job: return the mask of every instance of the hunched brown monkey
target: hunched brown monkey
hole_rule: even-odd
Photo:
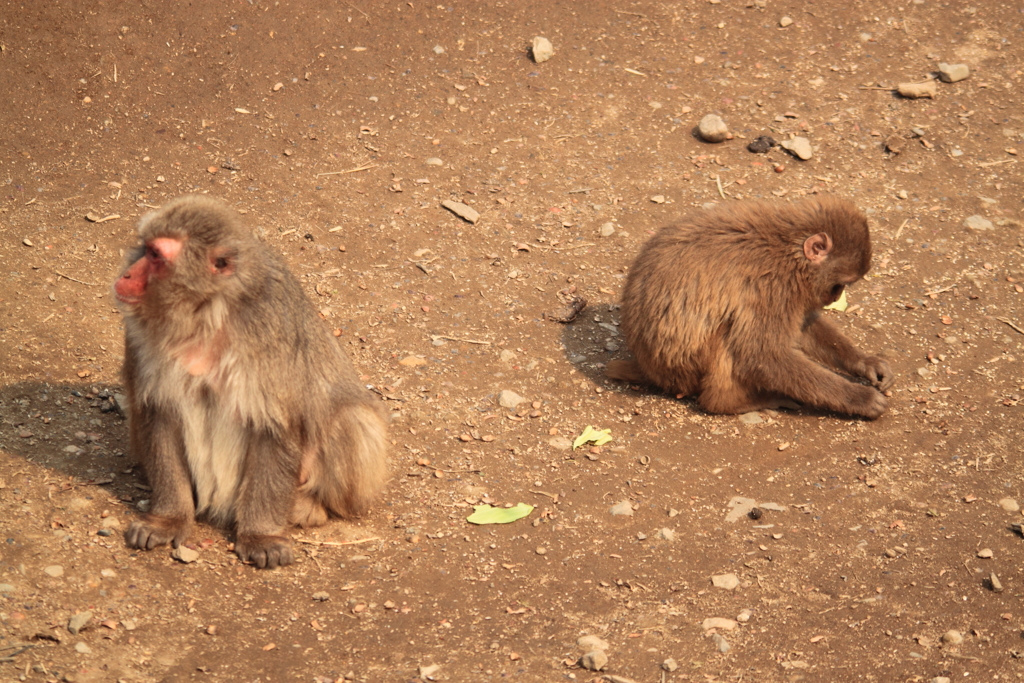
[[[695,395],[703,409],[715,413],[740,413],[795,401],[806,405],[874,419],[888,408],[883,392],[894,380],[886,360],[863,354],[821,314],[822,307],[838,300],[846,287],[864,277],[871,265],[871,243],[866,216],[847,200],[824,196],[789,204],[755,201],[735,202],[697,213],[661,230],[644,245],[629,271],[621,302],[621,327],[634,360],[610,362],[606,372],[610,378],[655,385],[678,395]],[[869,381],[870,387],[832,371]]]

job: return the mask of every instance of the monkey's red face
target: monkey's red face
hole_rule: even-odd
[[[117,299],[123,303],[133,305],[141,302],[151,281],[165,278],[172,272],[175,261],[182,251],[184,240],[168,237],[157,237],[146,243],[143,255],[130,265],[116,282],[114,288]]]

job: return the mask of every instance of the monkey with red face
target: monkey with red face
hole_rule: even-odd
[[[886,360],[863,354],[821,314],[822,307],[838,300],[846,287],[861,279],[870,268],[871,242],[866,217],[848,201],[826,196],[793,203],[735,202],[687,217],[679,224],[663,228],[643,246],[628,275],[621,302],[621,327],[634,361],[612,361],[605,370],[609,378],[655,385],[675,394],[694,395],[705,410],[714,413],[740,413],[790,402],[875,419],[888,408],[884,393],[894,379]],[[865,379],[869,386],[849,378]]]
[[[128,400],[130,450],[142,465],[152,488],[151,510],[133,523],[125,536],[130,547],[149,549],[167,542],[177,546],[186,540],[197,515],[235,528],[235,552],[241,559],[261,567],[283,566],[294,561],[287,525],[318,526],[331,517],[360,515],[382,488],[386,475],[386,414],[380,402],[362,386],[351,363],[322,322],[283,261],[244,227],[239,215],[220,202],[204,196],[186,196],[171,201],[140,220],[141,245],[131,251],[113,289],[125,322],[124,383]]]

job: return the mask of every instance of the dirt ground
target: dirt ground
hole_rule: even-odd
[[[591,681],[846,681],[1015,680],[1024,677],[1024,575],[1020,515],[1024,330],[1020,160],[1024,154],[1024,8],[1017,2],[711,0],[706,2],[337,2],[242,0],[220,3],[2,0],[0,9],[0,512],[0,681]],[[139,215],[187,191],[225,198],[281,253],[393,416],[392,479],[367,518],[296,534],[299,559],[292,567],[263,572],[236,561],[227,532],[204,525],[193,539],[199,560],[180,564],[167,549],[129,551],[122,534],[149,492],[126,452],[126,426],[109,397],[121,390],[122,328],[109,291]],[[874,423],[808,411],[763,412],[748,419],[704,414],[693,402],[604,381],[602,365],[624,353],[615,308],[628,264],[653,230],[706,203],[759,197],[781,202],[825,191],[847,195],[869,214],[875,246],[874,270],[849,292],[850,309],[827,314],[865,350],[886,352],[898,376],[888,413]],[[935,99],[902,99],[891,88],[936,74],[940,62],[969,65],[967,80],[937,83]],[[478,503],[536,505],[532,515],[506,526],[474,526],[464,520]],[[814,158],[750,153],[746,143],[763,135],[809,137]],[[545,320],[573,285],[590,304],[571,325]],[[708,145],[692,135],[702,115],[723,116],[735,139]],[[580,667],[583,634],[606,640],[607,667],[601,674]],[[599,449],[566,447],[587,425],[610,430],[615,440]],[[473,225],[440,207],[445,198],[467,203],[482,214]],[[540,64],[529,58],[533,36],[550,38],[555,56]],[[764,514],[727,519],[731,503],[756,503]],[[497,404],[504,389],[527,399],[515,410]],[[738,586],[717,588],[710,577],[734,573]],[[92,613],[76,635],[72,617]],[[610,514],[624,500],[633,515]]]

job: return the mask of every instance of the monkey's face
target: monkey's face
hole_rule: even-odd
[[[115,296],[126,312],[140,312],[142,308],[164,309],[175,303],[187,303],[193,305],[209,298],[224,286],[223,281],[235,272],[234,250],[220,248],[210,248],[180,236],[157,236],[149,239],[130,254],[130,263],[114,284]]]

